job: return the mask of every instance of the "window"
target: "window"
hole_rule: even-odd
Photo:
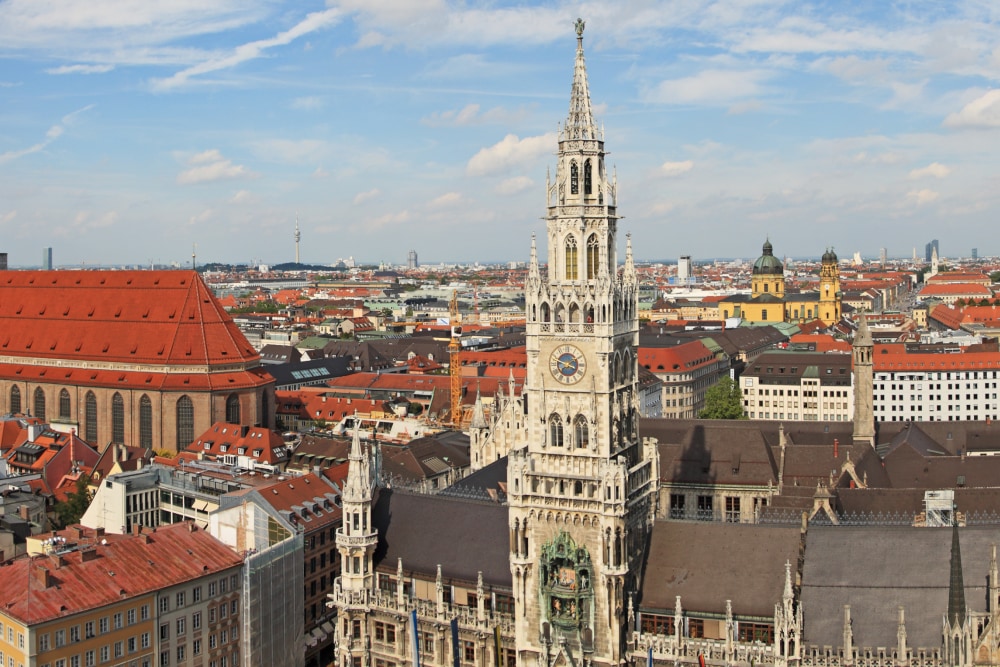
[[[93,667],[96,663],[96,656],[94,650],[88,650],[85,654],[85,658],[84,662],[86,667]]]
[[[99,625],[100,633],[103,634],[107,633],[109,630],[109,617],[105,616],[99,620]]]
[[[149,604],[144,604],[140,609],[140,618],[144,621],[149,619]]]
[[[238,607],[237,605],[237,601],[233,599],[230,603],[230,614],[234,616],[237,614]]]
[[[192,591],[193,602],[196,603],[201,601],[201,586],[196,586]]]
[[[38,649],[39,653],[44,652],[49,650],[50,646],[50,637],[49,633],[39,634],[38,643]]]
[[[80,631],[81,629],[79,625],[75,625],[70,628],[70,632],[69,634],[71,643],[76,643],[80,641],[81,637]]]
[[[11,387],[10,394],[10,412],[13,414],[18,414],[22,412],[21,399],[21,395],[19,387],[15,385]]]
[[[476,659],[475,645],[473,641],[463,640],[463,660],[466,662],[474,663]]]
[[[186,630],[186,617],[181,617],[176,620],[176,632],[177,636],[185,635]]]
[[[239,397],[235,394],[231,394],[226,401],[226,422],[233,424],[239,424],[241,416],[240,411],[240,404]]]
[[[179,608],[185,606],[185,592],[181,591],[176,594],[176,606]]]
[[[741,505],[739,497],[725,497],[726,515],[726,521],[736,523],[740,522],[741,518]]]
[[[55,647],[63,647],[66,643],[66,631],[63,629],[59,629],[54,632],[55,640]]]
[[[549,419],[549,425],[550,445],[556,447],[562,447],[564,442],[562,421],[559,415],[554,412]]]
[[[141,635],[141,648],[146,649],[150,647],[150,640],[151,638],[150,633],[146,632]]]
[[[168,667],[170,664],[170,651],[161,651],[159,663],[160,667]]]
[[[672,519],[683,519],[685,516],[685,510],[686,496],[683,494],[670,493],[670,504],[669,517]]]
[[[579,169],[577,163],[573,161],[570,166],[570,193],[574,195],[579,194]]]
[[[188,396],[184,395],[179,398],[176,404],[176,446],[177,452],[185,449],[194,440],[194,410],[192,401]]]
[[[152,403],[150,398],[145,394],[140,398],[139,409],[139,446],[149,449],[153,447],[152,426]]]
[[[709,495],[699,495],[697,498],[697,517],[699,520],[710,521],[714,519],[713,506],[713,497]]]
[[[773,643],[773,626],[766,624],[741,621],[738,626],[738,640],[742,642],[748,642],[759,641],[768,644]]]
[[[201,649],[202,643],[200,639],[195,639],[192,644],[192,655],[197,656],[201,654]]]
[[[374,635],[375,641],[388,644],[394,644],[396,640],[396,630],[395,625],[376,621],[374,624]]]
[[[577,448],[585,448],[589,446],[589,430],[587,418],[583,415],[578,415],[574,421],[574,437]]]
[[[99,649],[100,653],[100,659],[102,663],[110,661],[110,647],[106,645],[107,646],[103,646]]]
[[[600,249],[598,239],[596,234],[592,234],[588,237],[586,250],[587,256],[587,279],[595,279],[598,273],[600,264],[599,257]]]
[[[169,611],[169,599],[165,594],[159,598],[159,609],[160,613],[165,613]]]
[[[68,420],[71,416],[71,402],[70,395],[67,389],[63,388],[60,392],[59,397],[59,418]]]
[[[127,641],[128,643],[128,651],[130,654],[136,652],[137,648],[137,644],[136,637],[129,637]]]
[[[127,621],[128,625],[134,625],[136,622],[136,610],[133,608],[126,611],[127,617]]]
[[[93,621],[87,621],[85,624],[85,638],[89,639],[95,637],[95,625]]]
[[[98,439],[98,416],[96,396],[93,391],[88,391],[85,397],[85,440],[92,444],[97,443]]]
[[[565,276],[567,280],[578,280],[578,251],[576,238],[571,235],[566,238],[565,245]]]
[[[179,645],[176,650],[176,657],[178,662],[182,662],[185,658],[185,653],[186,645]]]
[[[201,627],[201,612],[196,612],[192,614],[192,630],[199,630]]]
[[[123,641],[119,641],[114,643],[114,657],[119,658],[123,656]]]
[[[116,392],[112,397],[112,441],[115,443],[124,443],[125,439],[124,416],[124,401],[120,393]]]
[[[592,194],[592,170],[591,161],[587,160],[584,164],[584,194],[588,195]]]
[[[164,623],[160,625],[159,633],[159,637],[161,641],[169,640],[170,635],[169,630],[169,623]]]
[[[641,619],[642,632],[646,633],[668,635],[672,635],[674,631],[674,618],[671,616],[667,616],[647,613],[643,613]]]
[[[34,394],[34,416],[43,421],[46,421],[46,398],[44,392],[41,387],[36,387]]]

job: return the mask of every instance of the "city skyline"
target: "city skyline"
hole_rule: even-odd
[[[635,233],[637,260],[700,255],[754,258],[768,236],[779,256],[817,256],[829,245],[841,254],[905,256],[931,238],[943,237],[953,256],[977,245],[987,255],[998,253],[984,241],[1000,202],[995,194],[997,159],[990,149],[1000,127],[998,10],[972,2],[918,9],[775,2],[628,3],[612,6],[555,2],[532,6],[434,1],[176,4],[8,0],[0,6],[0,87],[6,100],[0,137],[0,223],[11,265],[33,265],[41,247],[55,247],[55,264],[186,263],[196,242],[200,261],[293,261],[296,215],[302,231],[302,262],[323,263],[347,256],[402,265],[413,248],[430,262],[527,260],[527,235],[544,231],[542,190],[571,80],[562,67],[576,16],[588,21],[588,68],[598,83],[590,92],[599,123],[607,122],[621,181],[622,230]]]

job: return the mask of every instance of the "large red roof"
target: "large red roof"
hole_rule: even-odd
[[[259,360],[258,356],[196,271],[8,271],[0,275],[0,354],[40,359],[72,359],[82,361],[167,365],[233,364]]]

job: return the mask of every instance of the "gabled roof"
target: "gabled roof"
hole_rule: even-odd
[[[8,271],[0,280],[0,354],[32,358],[166,365],[229,364],[258,361],[258,355],[195,271]]]
[[[244,426],[222,422],[216,422],[185,449],[187,452],[204,456],[210,459],[216,459],[223,456],[245,456],[258,462],[273,465],[279,465],[288,461],[288,452],[284,441],[280,434],[267,428]]]
[[[305,475],[276,481],[272,484],[255,489],[264,502],[276,510],[283,513],[294,523],[303,527],[306,532],[335,524],[341,519],[342,511],[337,502],[339,491],[335,485],[322,474],[310,473]]]

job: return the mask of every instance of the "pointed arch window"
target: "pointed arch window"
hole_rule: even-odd
[[[570,190],[571,194],[575,195],[579,194],[579,169],[577,163],[573,161],[570,166]]]
[[[194,413],[192,400],[185,395],[179,398],[176,404],[176,444],[175,448],[178,452],[184,449],[194,440]]]
[[[566,280],[578,280],[578,251],[576,238],[571,235],[566,238],[565,247]]]
[[[21,393],[18,386],[15,385],[11,387],[10,394],[10,413],[15,414],[19,414],[22,412],[21,397]]]
[[[232,394],[227,398],[226,405],[226,422],[232,424],[239,424],[241,415],[240,412],[240,402],[239,398],[236,394]]]
[[[592,234],[588,237],[587,244],[587,278],[591,280],[596,278],[598,274],[600,265],[600,257],[599,259],[600,249],[598,239],[596,234]]]
[[[112,442],[119,444],[125,443],[124,410],[124,401],[122,395],[117,392],[112,397]]]
[[[85,397],[85,440],[89,443],[96,444],[98,439],[98,418],[96,397],[93,391],[88,391]]]
[[[592,194],[592,172],[591,161],[587,160],[584,165],[584,194],[588,195]]]
[[[574,421],[574,440],[577,448],[585,448],[589,446],[589,428],[587,418],[581,414],[576,417]]]
[[[558,414],[554,413],[549,417],[549,426],[550,444],[555,447],[562,447],[564,444],[564,435],[562,419]]]
[[[37,387],[34,393],[34,416],[43,421],[46,421],[46,398],[44,392],[41,387]]]
[[[144,395],[140,398],[139,411],[139,445],[151,450],[153,444],[152,429],[152,402],[148,395]]]
[[[59,398],[59,417],[66,420],[70,419],[71,413],[71,399],[68,390],[64,388],[60,391]]]

